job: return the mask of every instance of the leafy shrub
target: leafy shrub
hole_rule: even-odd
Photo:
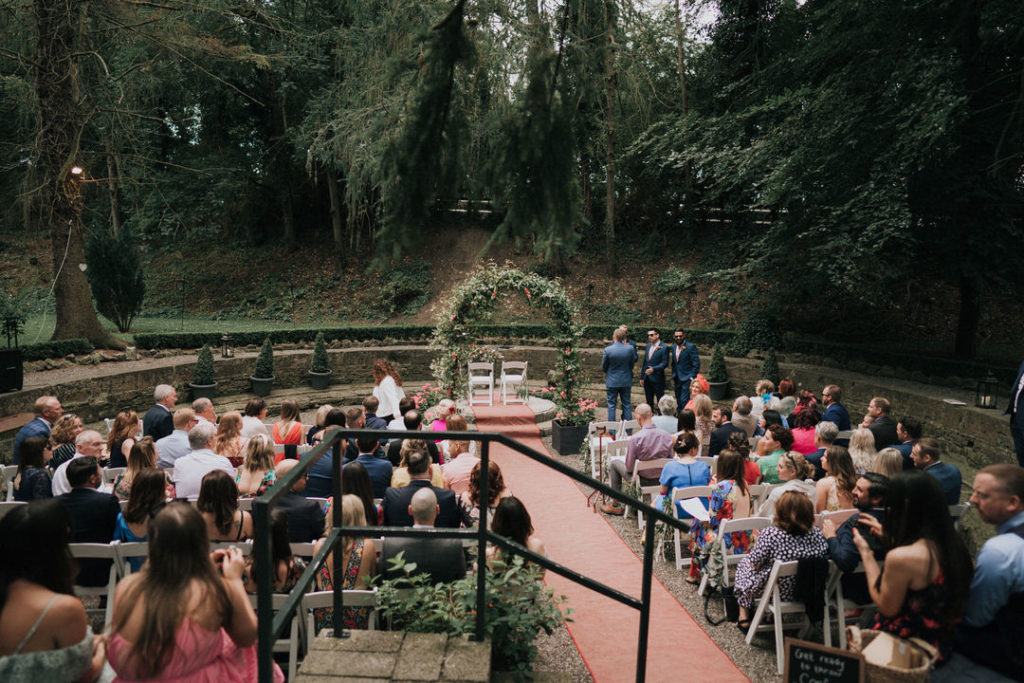
[[[778,322],[774,316],[764,313],[753,313],[743,320],[739,331],[730,347],[730,351],[737,355],[746,355],[751,349],[768,350],[779,348],[781,344],[781,335],[778,328]]]
[[[128,332],[132,321],[141,310],[145,292],[142,268],[136,244],[127,230],[122,230],[117,235],[101,234],[90,238],[85,245],[86,259],[92,266],[85,271],[99,312],[114,323],[120,332]]]
[[[706,377],[709,382],[715,383],[728,382],[728,375],[726,366],[724,353],[720,344],[716,344],[713,350]]]
[[[411,315],[421,308],[429,298],[430,265],[426,260],[420,260],[396,264],[387,271],[382,282],[378,299],[380,306],[379,311],[389,317],[400,311],[403,315]]]
[[[192,384],[202,386],[215,384],[214,358],[211,348],[208,344],[203,346],[199,353],[195,364]]]
[[[257,378],[270,378],[274,377],[274,372],[273,349],[270,338],[268,336],[264,341],[260,351],[256,360],[253,376]]]
[[[331,371],[323,331],[317,334],[311,361],[310,371],[316,373],[327,373]]]
[[[87,339],[67,339],[27,345],[21,347],[22,357],[25,361],[39,360],[49,358],[61,358],[73,354],[89,354],[96,348]]]
[[[768,353],[762,364],[760,372],[760,378],[767,379],[771,381],[777,387],[780,380],[780,372],[775,352],[773,348]]]
[[[24,305],[16,298],[9,296],[0,296],[0,333],[6,338],[8,347],[18,347],[18,335],[23,332],[27,316]]]
[[[493,670],[525,674],[530,672],[537,655],[535,640],[540,631],[550,634],[567,619],[558,609],[566,597],[553,597],[552,590],[540,582],[538,570],[525,564],[521,557],[515,556],[507,564],[499,562],[486,572],[486,634],[491,640]],[[413,632],[441,633],[453,636],[475,632],[476,588],[477,578],[473,572],[456,582],[431,584],[426,574],[415,574],[416,564],[406,563],[400,554],[391,561],[391,569],[407,576],[382,581],[378,589],[382,617],[392,619],[392,629]]]
[[[671,266],[654,277],[652,283],[654,291],[662,294],[680,292],[690,290],[694,288],[696,284],[696,280],[691,273],[677,266]]]

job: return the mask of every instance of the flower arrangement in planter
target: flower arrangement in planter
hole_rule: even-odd
[[[217,383],[215,377],[214,360],[211,347],[207,344],[199,351],[193,374],[193,379],[190,385],[193,399],[204,398],[214,398],[216,394]]]
[[[709,397],[714,401],[719,401],[723,400],[727,397],[729,388],[729,380],[725,362],[724,353],[720,345],[716,344],[713,350],[712,356],[710,361],[706,378],[709,384]]]
[[[273,348],[269,336],[264,341],[255,363],[254,372],[250,377],[253,386],[253,390],[256,395],[262,397],[266,396],[270,394],[274,378]]]
[[[321,331],[316,338],[309,371],[311,385],[313,389],[322,391],[327,389],[330,381],[330,377],[332,373],[329,362],[324,335]]]
[[[535,396],[552,401],[556,406],[557,411],[552,426],[552,446],[558,453],[565,455],[578,453],[587,433],[589,423],[594,421],[598,405],[596,401],[580,397],[575,399],[568,396],[566,392],[553,385],[530,393]]]

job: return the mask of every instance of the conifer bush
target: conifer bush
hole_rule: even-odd
[[[728,376],[725,361],[724,353],[720,345],[716,344],[714,348],[708,369],[707,378],[708,382],[715,383],[728,382]]]
[[[253,377],[265,379],[274,378],[274,372],[273,349],[269,336],[264,341],[256,361]]]
[[[216,383],[214,365],[214,360],[212,351],[209,345],[204,345],[200,351],[195,365],[192,384],[199,386],[206,386]]]
[[[317,373],[326,373],[331,372],[326,346],[324,334],[321,332],[317,335],[311,361],[310,372]]]
[[[780,379],[780,372],[776,356],[775,349],[770,349],[762,365],[760,373],[760,377],[769,380],[778,386]]]

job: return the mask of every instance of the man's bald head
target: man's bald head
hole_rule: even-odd
[[[436,495],[431,488],[422,488],[414,494],[409,507],[409,512],[416,524],[430,526],[434,526],[434,521],[439,511]]]
[[[288,472],[299,464],[298,460],[285,458],[275,467],[275,475],[277,480],[281,480]],[[304,490],[306,485],[307,477],[304,476],[294,483],[291,490],[296,492],[300,492]]]

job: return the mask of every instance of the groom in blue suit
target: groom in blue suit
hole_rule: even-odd
[[[617,399],[621,399],[622,407],[622,419],[627,420],[632,419],[630,394],[633,380],[633,368],[638,357],[636,349],[627,342],[627,335],[625,327],[619,327],[614,331],[612,344],[605,348],[602,359],[602,370],[606,375],[606,391],[608,411],[608,421],[615,421],[615,412]]]
[[[1010,401],[1004,414],[1010,414],[1010,427],[1019,466],[1024,467],[1024,361],[1019,368],[1016,379],[1011,389]]]
[[[685,331],[678,327],[674,332],[674,344],[671,349],[672,367],[672,375],[677,405],[680,410],[687,404],[690,398],[690,384],[700,371],[700,360],[695,344],[685,341]]]
[[[644,353],[644,360],[641,371],[641,379],[645,392],[646,402],[652,406],[656,406],[658,401],[664,395],[665,385],[665,378],[664,371],[668,364],[668,349],[660,341],[660,335],[657,329],[649,329],[648,334],[648,343]]]

